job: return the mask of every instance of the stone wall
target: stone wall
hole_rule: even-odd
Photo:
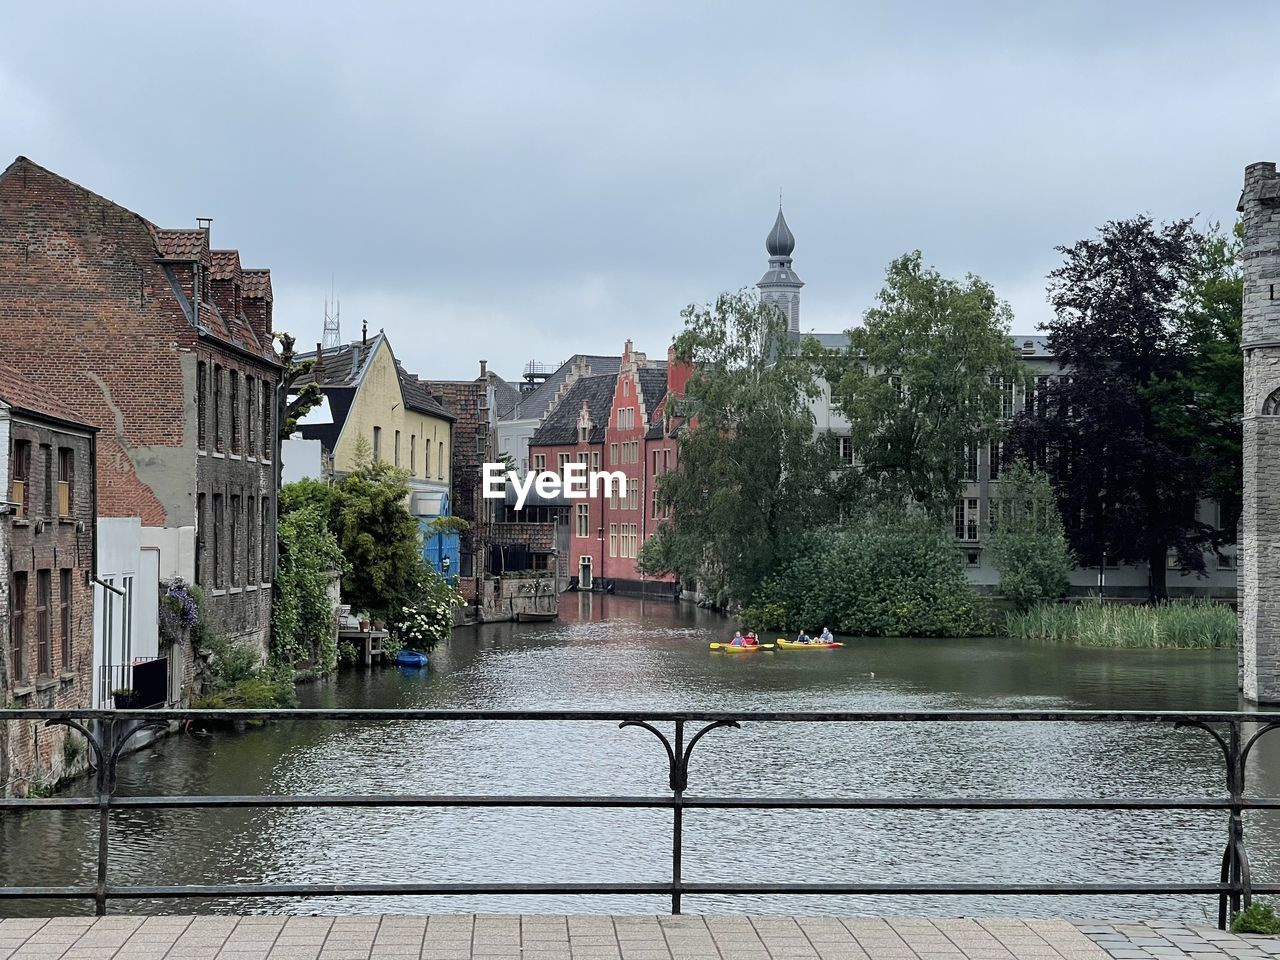
[[[1246,168],[1244,191],[1239,206],[1244,225],[1244,297],[1242,337],[1244,356],[1243,465],[1243,504],[1241,554],[1241,687],[1247,699],[1262,703],[1280,702],[1280,488],[1280,404],[1269,400],[1280,388],[1280,183],[1274,163],[1254,163]]]

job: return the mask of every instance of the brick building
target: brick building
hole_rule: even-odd
[[[481,468],[483,463],[497,461],[496,427],[500,418],[510,411],[520,399],[519,390],[487,369],[487,363],[481,360],[479,377],[473,380],[457,381],[422,381],[423,385],[454,415],[451,481],[452,514],[470,523],[471,530],[462,535],[459,568],[454,572],[464,579],[483,575],[485,568],[483,548],[492,541],[492,512],[481,492]]]
[[[93,666],[93,579],[95,575],[95,429],[53,396],[4,362],[0,362],[0,591],[0,690],[4,702],[20,709],[67,709],[90,706]],[[66,747],[67,728],[24,721],[0,724],[0,795],[25,794],[31,784],[50,784],[85,767],[78,736]]]
[[[216,626],[229,638],[253,644],[266,654],[274,563],[277,462],[276,398],[280,372],[271,335],[272,292],[269,271],[242,267],[237,251],[212,249],[208,222],[195,229],[162,229],[138,215],[19,156],[0,176],[0,342],[37,345],[24,369],[35,382],[50,387],[98,428],[97,511],[101,518],[139,517],[142,548],[158,555],[158,576],[196,582],[205,590]],[[103,667],[122,654],[108,649]],[[122,609],[138,608],[126,597]]]
[[[569,534],[569,569],[580,589],[598,589],[671,596],[677,587],[672,576],[642,576],[635,566],[641,546],[667,517],[656,501],[657,478],[677,465],[679,424],[667,415],[667,398],[673,388],[678,395],[687,380],[687,371],[669,356],[667,361],[650,361],[627,340],[617,374],[579,377],[534,433],[529,445],[531,469],[562,471],[570,460],[586,464],[588,471],[617,471],[626,476],[625,489],[615,496],[605,498],[603,488],[595,498],[567,499]]]

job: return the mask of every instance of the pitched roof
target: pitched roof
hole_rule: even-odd
[[[321,355],[310,371],[299,376],[294,383],[294,388],[300,388],[314,381],[326,389],[333,387],[352,387],[358,385],[383,335],[379,335],[369,342],[357,341],[322,351]],[[316,360],[315,351],[296,353],[295,361]]]
[[[0,360],[0,402],[20,411],[78,425],[90,430],[98,430],[93,426],[89,425],[85,418],[63,402],[51,391],[31,381],[17,368]]]
[[[622,365],[619,357],[576,354],[564,363],[534,390],[524,395],[501,420],[543,419],[548,414],[556,403],[561,390],[572,375],[575,369],[584,369],[586,376],[617,373]]]
[[[488,378],[494,389],[494,396],[495,414],[501,420],[519,403],[521,396],[519,388],[493,373],[489,373]]]
[[[163,229],[153,227],[159,259],[184,262],[199,262],[207,266],[212,266],[212,258],[208,241],[208,231],[201,228],[193,229]]]
[[[215,250],[210,252],[211,260],[211,267],[209,275],[211,280],[238,280],[242,272],[238,250]]]
[[[667,390],[667,366],[666,361],[658,361],[639,368],[637,372],[640,383],[640,388],[645,407],[646,414],[651,417],[666,394]]]
[[[264,299],[271,302],[273,298],[270,270],[263,268],[242,268],[242,297]]]
[[[530,446],[539,445],[577,443],[577,424],[582,405],[585,399],[593,427],[589,441],[594,443],[603,441],[616,386],[616,373],[597,376],[582,377],[576,380],[553,410],[542,422],[529,441]]]
[[[427,385],[421,381],[414,375],[409,373],[397,364],[397,370],[406,408],[452,422],[456,421],[456,417],[445,408],[442,403],[432,395]]]

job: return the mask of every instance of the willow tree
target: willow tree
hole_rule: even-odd
[[[966,452],[997,440],[1013,410],[1007,401],[1027,373],[1010,339],[1011,310],[981,278],[969,274],[963,281],[949,279],[924,264],[917,250],[891,262],[877,304],[865,312],[863,325],[849,331],[849,351],[828,366],[833,403],[848,420],[855,458],[870,489],[887,503],[914,503],[940,514],[950,509],[960,492]]]
[[[711,306],[686,308],[682,315],[686,329],[675,339],[675,358],[693,368],[683,396],[669,401],[684,424],[680,432],[678,468],[659,479],[658,501],[672,509],[672,522],[663,524],[641,552],[641,566],[648,573],[676,572],[687,582],[701,581],[719,603],[745,602],[802,532],[837,516],[837,459],[830,438],[816,433],[810,401],[819,395],[817,344],[789,336],[787,319],[776,307],[760,302],[752,293],[724,293]]]

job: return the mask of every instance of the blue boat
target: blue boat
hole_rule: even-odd
[[[408,649],[403,649],[396,654],[395,662],[398,666],[414,668],[425,668],[428,664],[428,658],[426,653]]]

